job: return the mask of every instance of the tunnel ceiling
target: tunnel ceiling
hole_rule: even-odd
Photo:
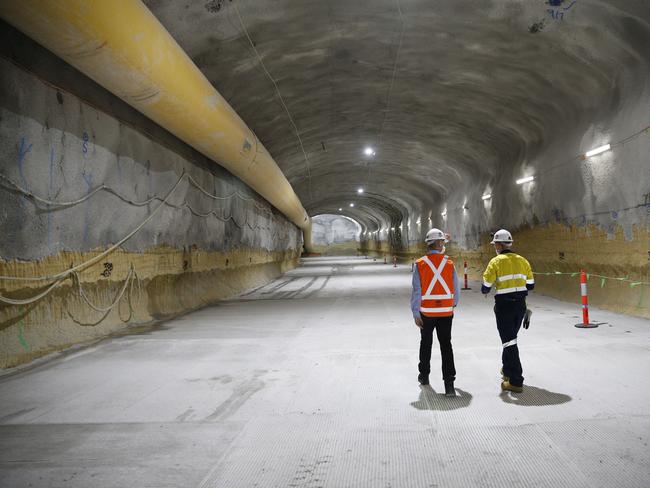
[[[238,0],[169,1],[144,1],[197,65],[259,137],[285,173],[310,215],[337,212],[339,208],[372,229],[377,222],[389,222],[439,206],[454,188],[469,181],[481,188],[500,172],[535,158],[553,141],[583,125],[606,117],[620,107],[622,90],[647,75],[650,2],[639,0]],[[369,158],[362,152],[367,145],[377,153]]]

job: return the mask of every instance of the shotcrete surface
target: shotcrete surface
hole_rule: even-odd
[[[336,254],[341,255],[355,255],[359,249],[361,229],[360,224],[351,218],[341,215],[323,214],[312,217],[312,250],[317,253],[328,255]]]
[[[600,226],[622,225],[629,237],[632,225],[647,221],[642,205],[649,190],[648,137],[637,138],[616,146],[613,151],[587,161],[572,158],[605,143],[623,141],[648,125],[650,54],[650,3],[642,0],[328,0],[256,0],[184,2],[145,0],[146,4],[209,79],[260,138],[292,184],[310,215],[336,212],[339,207],[370,231],[405,225],[399,240],[418,243],[431,226],[444,227],[470,248],[478,244],[478,232],[522,225],[527,222],[575,216],[597,221]],[[538,176],[534,184],[517,187],[514,180],[532,174]],[[494,196],[488,203],[480,198],[487,192]],[[367,145],[377,154],[365,155]]]
[[[578,306],[534,294],[528,301],[534,311],[532,327],[519,335],[527,387],[523,394],[504,394],[499,390],[500,343],[495,328],[491,298],[483,298],[474,287],[463,293],[453,326],[458,397],[449,399],[440,394],[439,355],[434,349],[431,388],[416,384],[418,335],[409,310],[410,266],[394,267],[358,258],[310,258],[275,282],[241,296],[169,322],[160,327],[109,340],[23,371],[12,371],[0,378],[0,486],[110,487],[114,486],[259,487],[455,487],[482,486],[643,487],[650,483],[649,417],[650,332],[649,321],[594,309],[591,317],[606,324],[592,330],[577,330]]]

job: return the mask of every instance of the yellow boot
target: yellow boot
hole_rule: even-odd
[[[505,379],[501,384],[501,386],[502,390],[506,391],[510,391],[514,392],[519,393],[523,392],[523,386],[517,386],[510,384],[509,380]]]

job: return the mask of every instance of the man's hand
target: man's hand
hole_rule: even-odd
[[[530,319],[532,315],[532,311],[529,309],[527,309],[523,320],[523,327],[524,329],[528,329],[530,324]]]
[[[423,321],[421,317],[414,317],[415,324],[418,328],[422,329],[423,327]]]

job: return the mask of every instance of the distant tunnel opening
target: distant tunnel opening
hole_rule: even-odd
[[[321,254],[332,255],[352,254],[356,253],[358,248],[362,231],[362,225],[352,218],[343,215],[327,214],[322,214],[312,217],[312,236],[314,251]]]

